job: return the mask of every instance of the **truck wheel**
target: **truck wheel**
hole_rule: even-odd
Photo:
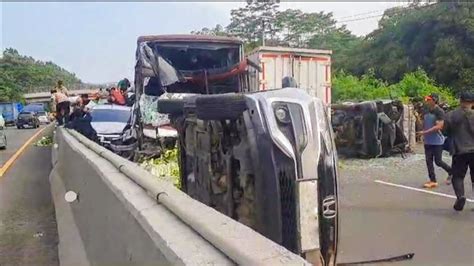
[[[204,120],[219,120],[236,119],[241,116],[243,112],[247,109],[246,101],[244,95],[240,94],[222,94],[220,95],[211,95],[201,96],[196,99],[196,114],[197,118]]]
[[[158,112],[164,114],[179,115],[183,114],[185,100],[183,99],[159,99],[158,102]]]

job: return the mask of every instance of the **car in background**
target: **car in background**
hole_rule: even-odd
[[[7,141],[6,136],[4,132],[5,123],[5,119],[3,117],[1,113],[0,116],[0,149],[5,149],[7,145]]]
[[[40,122],[35,112],[29,111],[22,111],[18,116],[17,118],[16,125],[18,129],[22,129],[26,127],[37,128],[40,126]]]
[[[121,156],[128,159],[132,159],[134,157],[137,146],[137,135],[136,128],[132,126],[132,111],[131,107],[111,104],[104,104],[102,105],[97,105],[92,108],[90,112],[92,118],[91,123],[92,128],[96,131],[98,140],[101,145]]]
[[[40,111],[35,114],[39,117],[38,118],[39,122],[42,124],[49,124],[50,122],[49,114],[45,111]]]

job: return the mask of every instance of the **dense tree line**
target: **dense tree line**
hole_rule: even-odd
[[[392,85],[403,80],[409,73],[418,72],[412,76],[420,78],[421,85],[427,77],[434,86],[449,87],[447,91],[456,94],[464,90],[474,90],[474,2],[441,2],[420,5],[420,1],[413,1],[409,6],[392,8],[385,11],[381,17],[378,28],[364,37],[356,37],[344,25],[339,27],[332,13],[318,12],[306,12],[296,9],[278,10],[278,1],[248,1],[246,6],[231,11],[231,23],[225,27],[219,25],[193,32],[195,34],[224,35],[239,37],[246,42],[246,50],[250,50],[260,45],[264,37],[267,45],[272,45],[333,50],[333,74],[346,77],[351,74],[360,81],[369,76]]]
[[[8,48],[3,51],[3,56],[0,60],[0,101],[16,101],[21,100],[23,93],[28,93],[33,89],[39,87],[53,87],[58,79],[63,80],[65,84],[77,84],[81,82],[75,75],[51,62],[44,62],[36,60],[29,56],[20,55],[18,51],[12,48]]]
[[[474,89],[474,2],[441,2],[423,6],[416,4],[403,8],[395,8],[387,10],[379,22],[379,28],[367,36],[362,44],[350,53],[350,58],[341,66],[347,71],[360,76],[369,70],[373,69],[376,76],[392,83],[397,82],[403,78],[404,74],[414,71],[421,67],[438,83],[450,87],[455,94],[461,91]]]

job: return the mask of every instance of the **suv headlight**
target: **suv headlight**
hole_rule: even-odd
[[[282,123],[287,124],[291,122],[291,118],[287,107],[282,105],[278,105],[280,106],[276,106],[274,110],[275,110],[275,118],[276,116],[278,122]]]

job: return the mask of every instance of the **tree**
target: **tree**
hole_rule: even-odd
[[[12,48],[8,48],[3,51],[3,58],[0,58],[0,101],[16,101],[21,100],[23,93],[32,92],[32,89],[41,88],[48,90],[55,85],[56,81],[59,79],[63,80],[66,84],[77,84],[81,82],[73,73],[71,73],[51,62],[46,62],[38,61],[30,56],[23,56],[16,50]]]
[[[352,60],[342,67],[357,75],[360,75],[373,68],[377,77],[395,83],[402,79],[405,73],[412,72],[421,67],[440,84],[451,87],[456,92],[472,89],[474,85],[474,4],[470,2],[440,2],[433,4],[414,4],[407,7],[400,7],[387,10],[379,23],[379,28],[367,36],[363,45],[353,51],[351,55]]]
[[[277,16],[278,12],[279,1],[247,1],[247,6],[240,8],[231,10],[231,22],[226,28],[227,31],[234,36],[238,37],[247,43],[254,43],[262,41],[262,36],[265,38],[270,37],[270,39],[274,39],[277,32],[275,25],[275,17]]]
[[[192,31],[191,34],[200,35],[222,36],[228,36],[229,34],[225,29],[224,27],[219,24],[218,24],[213,28],[209,28],[205,27],[200,30],[196,31]]]

